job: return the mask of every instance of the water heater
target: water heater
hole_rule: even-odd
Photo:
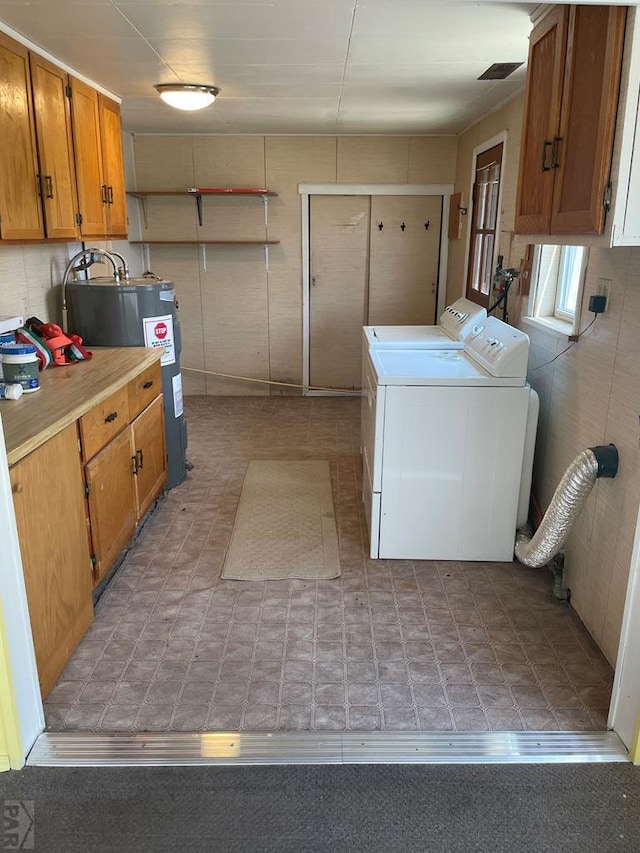
[[[87,346],[121,347],[138,346],[162,347],[164,351],[161,361],[167,456],[167,490],[185,480],[187,467],[186,459],[187,429],[183,412],[181,375],[180,371],[181,335],[173,282],[148,274],[141,277],[123,279],[118,284],[114,278],[99,277],[83,281],[69,281],[67,287],[73,317],[70,328],[82,337]]]

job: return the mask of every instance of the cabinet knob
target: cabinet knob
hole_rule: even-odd
[[[153,380],[149,380],[145,382],[144,382],[142,387],[146,390],[151,389],[149,388],[153,387],[154,382]]]
[[[12,486],[12,492],[15,494],[19,494],[23,492],[23,487],[22,483],[17,483]]]
[[[105,417],[105,423],[111,423],[116,420],[118,416],[118,413],[119,412],[115,411],[110,413]]]

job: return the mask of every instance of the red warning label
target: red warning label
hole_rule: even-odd
[[[175,363],[176,359],[173,323],[173,319],[171,315],[160,316],[143,318],[143,326],[145,345],[146,347],[161,348],[164,350],[161,360],[162,365]]]

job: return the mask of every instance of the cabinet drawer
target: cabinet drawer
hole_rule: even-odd
[[[158,361],[141,373],[133,380],[128,385],[129,414],[131,420],[135,419],[162,391],[162,379],[160,362]]]
[[[80,419],[80,429],[84,461],[88,461],[100,450],[122,429],[129,423],[129,409],[128,386],[124,386]]]

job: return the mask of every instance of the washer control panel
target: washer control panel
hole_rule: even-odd
[[[529,349],[529,338],[524,332],[494,317],[489,316],[474,325],[465,341],[465,351],[478,363],[494,376],[499,377],[525,377],[527,372]]]
[[[484,308],[465,298],[460,298],[446,308],[440,318],[440,324],[450,337],[454,340],[464,341],[469,336],[476,325],[486,320],[487,314]]]

